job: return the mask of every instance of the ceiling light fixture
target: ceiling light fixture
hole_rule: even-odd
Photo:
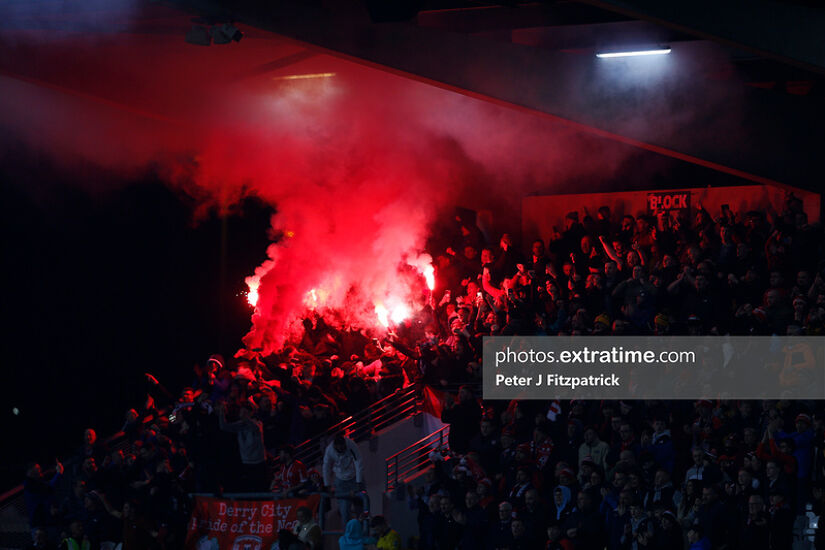
[[[663,55],[669,54],[672,49],[668,46],[661,46],[654,48],[625,50],[607,51],[601,51],[596,53],[596,58],[607,58],[630,57],[640,56]]]

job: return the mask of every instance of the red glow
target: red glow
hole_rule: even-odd
[[[375,313],[379,321],[383,327],[388,328],[389,326],[389,314],[386,308],[383,304],[376,304],[374,308]]]
[[[258,298],[259,300],[259,295],[257,289],[253,290],[254,289],[250,289],[247,294],[247,300],[248,302],[253,308],[257,306]]]
[[[269,352],[278,350],[310,309],[338,324],[380,331],[418,312],[435,283],[432,257],[422,254],[432,220],[456,204],[476,210],[519,211],[521,198],[538,182],[559,182],[606,171],[625,158],[627,147],[586,140],[552,118],[506,108],[324,55],[305,56],[305,46],[293,42],[246,39],[230,48],[194,48],[180,39],[191,26],[189,17],[152,4],[145,23],[163,20],[179,26],[180,33],[107,33],[90,41],[78,35],[41,32],[11,33],[13,47],[0,48],[0,86],[6,107],[0,110],[0,122],[15,138],[28,142],[70,165],[80,160],[128,174],[152,165],[161,177],[193,197],[199,206],[194,218],[203,218],[250,195],[273,206],[272,241],[261,265],[246,280],[248,301],[254,309],[251,329],[244,341],[247,346]],[[315,75],[335,74],[335,78],[273,79],[288,74]],[[275,58],[296,60],[289,70],[271,68]],[[591,163],[579,159],[591,157],[596,142],[599,153]],[[76,131],[78,119],[84,120],[83,132]],[[66,65],[67,54],[76,62]]]
[[[412,313],[411,307],[396,297],[391,297],[387,300],[390,305],[389,309],[382,303],[377,303],[374,308],[376,316],[380,324],[385,328],[389,328],[391,324],[398,325],[410,317]]]
[[[434,268],[430,265],[428,269],[424,274],[428,288],[431,292],[435,287],[435,283]]]

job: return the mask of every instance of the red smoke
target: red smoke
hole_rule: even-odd
[[[510,218],[496,221],[500,227],[518,227],[518,207],[524,192],[549,191],[571,178],[611,171],[627,154],[622,148],[552,126],[545,120],[322,55],[308,56],[302,47],[250,28],[241,43],[203,48],[183,43],[188,18],[164,10],[162,20],[167,34],[97,36],[92,40],[72,34],[38,42],[38,32],[3,37],[9,47],[0,48],[0,89],[5,105],[0,111],[0,123],[11,135],[68,162],[85,161],[116,169],[142,169],[149,166],[199,201],[202,213],[212,207],[227,209],[244,196],[255,195],[273,206],[272,227],[274,238],[260,267],[247,280],[255,310],[246,346],[271,350],[279,347],[308,308],[321,312],[335,310],[339,322],[375,327],[401,317],[418,308],[433,287],[430,257],[422,256],[430,225],[438,214],[456,205],[493,209]],[[295,74],[322,74],[327,76],[303,79],[274,78]],[[292,56],[300,61],[280,67],[279,61]]]

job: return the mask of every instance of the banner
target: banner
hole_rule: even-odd
[[[422,391],[423,401],[423,411],[428,413],[437,418],[440,419],[445,401],[454,399],[448,393],[430,388],[429,386],[425,386]]]
[[[266,501],[232,500],[210,497],[196,497],[191,517],[187,525],[187,536],[185,546],[186,550],[269,550],[277,540],[279,530],[284,529],[292,531],[297,522],[297,509],[302,506],[308,506],[312,510],[313,516],[317,515],[320,499],[320,495],[312,495],[306,498]]]
[[[662,212],[668,213],[672,211],[689,211],[691,194],[689,191],[681,191],[677,192],[665,192],[647,193],[648,212],[651,216]]]

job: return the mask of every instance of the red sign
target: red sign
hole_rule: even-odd
[[[690,191],[682,192],[670,192],[648,193],[647,197],[649,214],[655,215],[662,211],[666,212],[684,210],[689,210],[690,206]]]
[[[284,529],[292,531],[297,522],[296,514],[298,507],[307,506],[312,510],[313,515],[317,514],[320,499],[320,495],[312,495],[304,499],[289,499],[270,501],[229,500],[210,497],[195,497],[193,512],[187,526],[187,536],[185,546],[186,550],[268,550],[277,539],[279,530]]]

